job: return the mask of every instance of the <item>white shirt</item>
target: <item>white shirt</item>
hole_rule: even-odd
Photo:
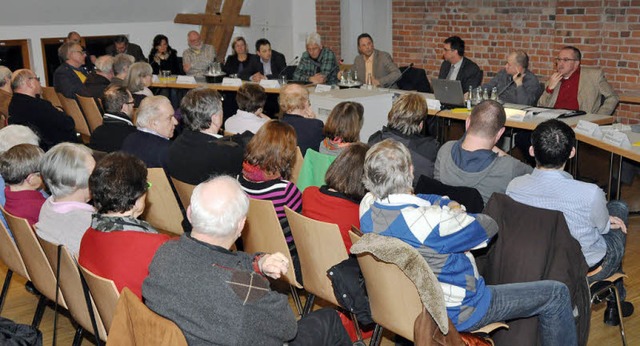
[[[226,120],[225,125],[225,131],[233,133],[242,133],[247,130],[255,134],[259,130],[262,125],[268,121],[268,119],[263,118],[249,112],[238,110],[235,115]]]

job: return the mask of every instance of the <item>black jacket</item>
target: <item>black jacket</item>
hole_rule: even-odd
[[[122,151],[132,154],[142,160],[148,168],[154,168],[161,167],[166,169],[167,165],[168,150],[171,142],[167,139],[153,134],[138,130],[125,137],[122,147]]]
[[[458,73],[456,79],[460,81],[462,85],[463,92],[467,92],[470,85],[475,89],[481,85],[483,76],[483,72],[476,63],[469,59],[465,57],[462,62],[462,64]],[[446,79],[449,73],[449,71],[452,65],[448,61],[444,60],[441,65],[438,77],[440,79]]]
[[[304,156],[308,148],[310,148],[318,152],[320,144],[324,138],[323,131],[324,125],[322,121],[318,119],[312,119],[303,117],[298,115],[288,114],[284,114],[282,120],[284,122],[293,126],[296,132],[297,140],[297,145],[299,146],[302,153]]]
[[[236,74],[240,74],[240,66],[242,66],[243,70],[247,68],[252,60],[254,59],[255,55],[248,53],[246,61],[240,62],[238,59],[237,55],[233,54],[233,55],[228,56],[223,67],[223,71],[228,75]]]
[[[175,49],[171,49],[168,58],[165,60],[161,60],[159,63],[154,60],[154,56],[150,54],[148,58],[149,63],[151,66],[154,74],[158,75],[160,71],[166,70],[170,70],[172,74],[180,74],[181,70],[178,61],[177,51]]]
[[[88,76],[84,84],[90,96],[96,98],[102,98],[104,91],[109,84],[111,84],[111,81],[105,77],[96,73],[92,73],[88,75]]]
[[[272,74],[266,76],[267,78],[272,79],[277,79],[281,72],[286,68],[287,64],[284,55],[272,49],[271,66],[271,70]],[[248,65],[239,75],[240,78],[244,80],[249,80],[252,75],[258,72],[264,74],[263,66],[258,55],[254,55],[249,61]]]
[[[108,153],[120,150],[124,141],[128,135],[137,131],[136,127],[131,124],[131,119],[124,114],[105,114],[102,125],[95,129],[91,136],[90,143],[89,145],[92,149]]]
[[[66,97],[70,99],[75,99],[77,94],[83,96],[92,96],[86,87],[76,73],[73,67],[66,63],[64,63],[58,67],[54,73],[53,80],[53,84],[56,91],[63,94]],[[81,70],[86,76],[86,71],[82,68]]]

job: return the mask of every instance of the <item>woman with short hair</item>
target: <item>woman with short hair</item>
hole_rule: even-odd
[[[226,74],[231,75],[236,75],[242,72],[249,64],[254,54],[249,53],[246,41],[244,37],[239,36],[234,38],[231,44],[232,54],[227,57],[224,65],[223,70]]]
[[[152,83],[153,68],[147,62],[136,62],[130,66],[128,75],[126,76],[125,84],[132,95],[134,99],[134,107],[138,108],[143,99],[148,96],[154,96],[149,87]]]
[[[336,156],[342,152],[349,145],[360,141],[360,131],[363,125],[364,115],[364,109],[363,105],[357,102],[349,101],[345,101],[337,104],[332,110],[324,126],[323,132],[325,139],[320,143],[319,152],[325,154]]]
[[[264,87],[257,84],[245,83],[238,90],[236,96],[236,100],[238,107],[237,113],[229,118],[225,122],[225,131],[232,133],[241,133],[249,131],[255,134],[270,118],[266,115],[263,112],[267,97]]]

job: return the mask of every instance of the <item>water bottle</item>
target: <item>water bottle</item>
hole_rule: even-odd
[[[480,87],[479,86],[476,90],[476,105],[482,102],[482,88]]]
[[[468,110],[471,110],[472,105],[472,101],[471,101],[473,97],[473,90],[472,86],[469,86],[469,90],[467,94],[466,106]]]
[[[489,98],[489,93],[487,88],[485,88],[482,96],[482,100],[488,100]]]
[[[491,100],[497,101],[498,99],[498,91],[497,87],[493,87],[491,93]]]

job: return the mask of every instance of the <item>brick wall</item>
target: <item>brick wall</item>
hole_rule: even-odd
[[[455,33],[465,39],[467,56],[476,62],[485,71],[485,80],[489,79],[504,66],[506,53],[514,49],[524,49],[530,56],[530,69],[545,81],[554,69],[553,59],[559,48],[565,45],[576,45],[583,53],[583,66],[602,66],[610,83],[619,94],[640,95],[640,1],[589,0],[557,1],[521,1],[487,0],[454,1],[448,0],[394,0],[392,4],[393,55],[397,65],[406,65],[412,62],[418,67],[425,68],[431,78],[436,77],[442,60],[442,41]],[[316,4],[318,28],[326,42],[331,42],[330,47],[338,52],[340,47],[339,12],[339,1],[318,0]],[[640,105],[620,104],[615,115],[623,121],[640,122]]]

